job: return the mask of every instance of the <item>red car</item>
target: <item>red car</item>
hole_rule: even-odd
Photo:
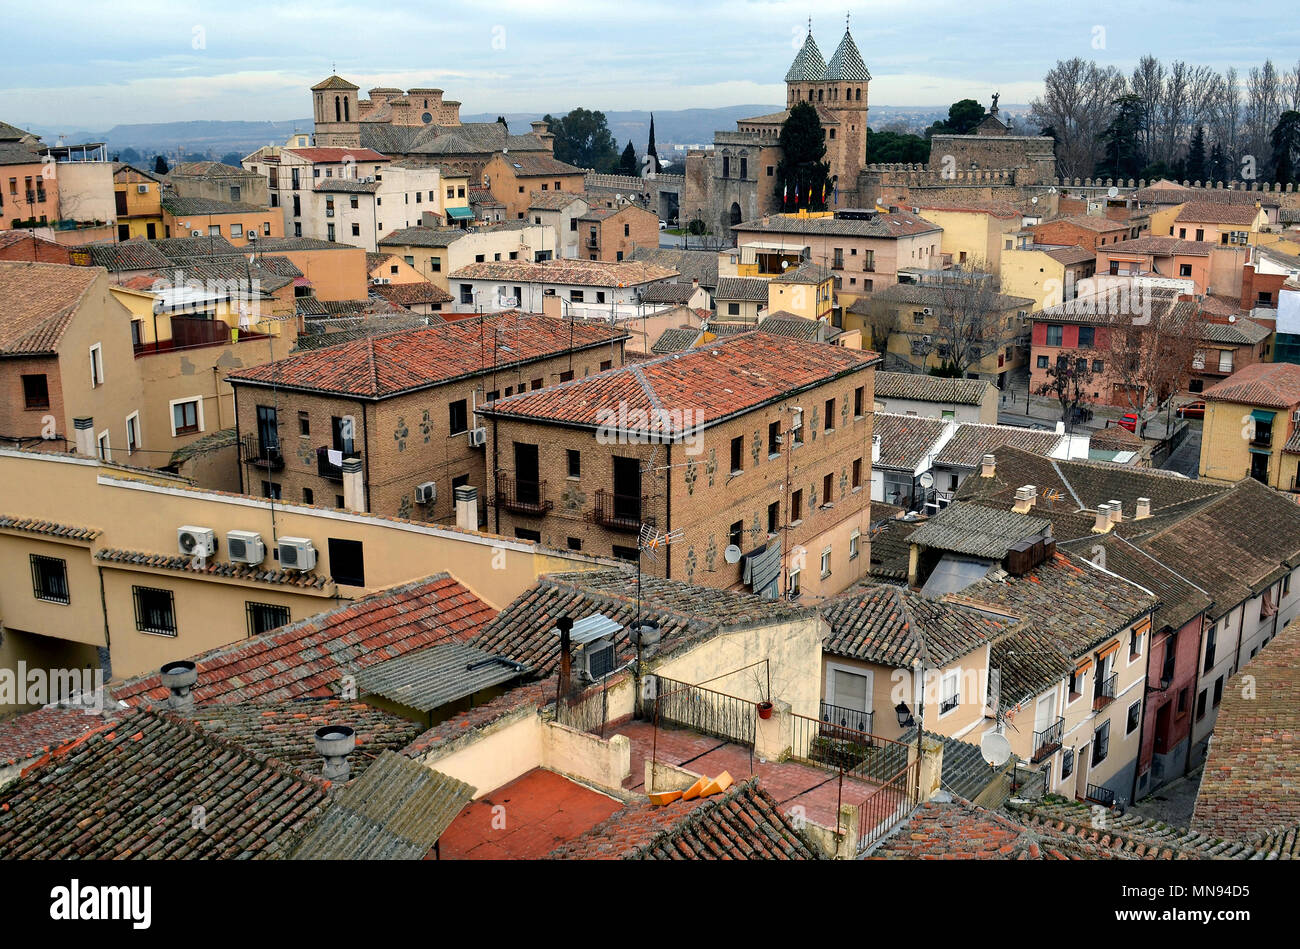
[[[1202,400],[1188,403],[1178,408],[1176,412],[1178,417],[1183,418],[1204,419],[1205,411],[1205,402]]]
[[[1117,421],[1117,425],[1131,432],[1136,433],[1139,419],[1135,413],[1126,413]]]

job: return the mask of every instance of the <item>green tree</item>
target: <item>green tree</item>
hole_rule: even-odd
[[[620,162],[620,173],[625,175],[634,176],[639,175],[639,169],[635,149],[632,142],[629,140],[622,154]]]
[[[619,165],[619,153],[603,112],[576,108],[563,117],[556,118],[548,114],[544,118],[554,136],[554,158],[581,167],[603,172],[615,172]]]
[[[782,127],[779,140],[783,155],[776,168],[775,195],[782,209],[825,210],[829,190],[829,164],[823,160],[826,150],[824,134],[816,109],[808,102],[802,101],[794,106]]]
[[[141,154],[134,148],[129,147],[122,150],[120,154],[120,160],[128,164],[138,164],[142,158]]]
[[[1116,112],[1111,122],[1101,134],[1100,139],[1104,144],[1104,158],[1097,164],[1096,174],[1120,178],[1138,177],[1144,165],[1139,136],[1144,129],[1141,98],[1133,94],[1126,94],[1113,101]]]
[[[925,139],[917,135],[887,131],[869,133],[867,141],[866,158],[867,163],[923,163],[928,161],[930,148]]]
[[[925,134],[927,139],[935,134],[970,134],[986,116],[985,108],[975,100],[967,98],[954,103],[950,107],[947,119],[933,123]]]
[[[1192,136],[1186,157],[1185,170],[1187,177],[1193,181],[1206,181],[1209,167],[1205,147],[1205,132],[1203,126],[1198,125]]]
[[[1283,112],[1271,135],[1272,148],[1273,180],[1278,183],[1296,183],[1297,165],[1300,161],[1300,111],[1288,110]]]
[[[154,171],[156,174],[165,175],[169,173],[169,167],[165,158],[161,155],[155,156]]]
[[[240,167],[242,163],[242,156],[237,152],[229,152],[220,157],[220,163],[236,167]]]
[[[657,173],[661,170],[661,165],[658,158],[655,140],[654,117],[651,112],[647,149],[646,154],[651,161],[647,170]]]

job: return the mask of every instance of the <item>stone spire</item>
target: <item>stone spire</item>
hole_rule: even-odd
[[[803,45],[784,78],[786,82],[821,81],[824,77],[826,65],[811,33],[811,19],[809,25],[809,31]]]
[[[871,77],[857,46],[850,33],[846,15],[846,31],[838,47],[827,65],[824,75],[826,81],[868,81]]]

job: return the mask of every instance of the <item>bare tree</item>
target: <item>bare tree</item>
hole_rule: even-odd
[[[1060,404],[1062,421],[1070,422],[1078,410],[1091,401],[1090,392],[1094,376],[1094,372],[1087,358],[1074,356],[1063,352],[1058,354],[1054,364],[1046,369],[1047,380],[1037,388],[1037,394],[1056,398]]]
[[[1283,92],[1279,75],[1271,60],[1267,60],[1262,67],[1252,67],[1248,73],[1244,128],[1244,143],[1245,153],[1254,157],[1256,164],[1262,164],[1265,157],[1270,154],[1270,135],[1280,115]]]
[[[1114,102],[1127,90],[1126,78],[1114,67],[1099,67],[1096,63],[1077,58],[1058,61],[1044,79],[1044,95],[1031,103],[1031,119],[1044,129],[1050,129],[1055,133],[1057,170],[1064,177],[1090,176],[1101,154],[1100,135],[1113,118]]]
[[[1240,148],[1241,93],[1239,78],[1235,68],[1229,68],[1215,83],[1211,95],[1209,124],[1213,141],[1218,145],[1229,162],[1235,164]]]
[[[1284,90],[1289,100],[1290,110],[1300,111],[1300,59],[1285,78]]]
[[[1177,393],[1186,389],[1203,330],[1203,319],[1196,304],[1188,301],[1179,302],[1175,294],[1146,292],[1132,294],[1133,305],[1113,314],[1108,330],[1108,374],[1127,407],[1140,416],[1155,409]]]
[[[1142,126],[1139,136],[1143,152],[1147,157],[1148,161],[1155,160],[1157,128],[1160,105],[1164,89],[1164,69],[1159,60],[1153,56],[1147,55],[1140,60],[1131,77],[1131,92],[1138,97]]]
[[[995,354],[1005,347],[1021,344],[1022,326],[1015,314],[1007,315],[1013,304],[1012,299],[1001,294],[999,279],[991,267],[981,260],[972,258],[947,270],[929,286],[933,290],[935,326],[933,333],[934,350],[948,370],[960,377],[990,354]]]

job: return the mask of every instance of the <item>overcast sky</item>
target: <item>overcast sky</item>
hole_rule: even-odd
[[[8,18],[0,76],[0,118],[15,124],[102,131],[116,124],[209,119],[287,120],[310,115],[308,88],[332,69],[361,86],[439,86],[468,113],[554,111],[581,106],[603,109],[670,109],[784,102],[782,78],[803,38],[809,14],[822,55],[829,57],[843,34],[846,5],[758,0],[494,0],[487,2],[317,0],[185,2],[43,0],[18,19]],[[1287,0],[1236,3],[1165,0],[1115,3],[1081,0],[877,0],[850,4],[853,34],[872,73],[871,103],[898,106],[940,105],[1001,90],[1003,104],[1026,103],[1040,92],[1042,76],[1058,58],[1081,56],[1130,70],[1143,53],[1241,71],[1270,57],[1283,68],[1300,59],[1300,18]]]

